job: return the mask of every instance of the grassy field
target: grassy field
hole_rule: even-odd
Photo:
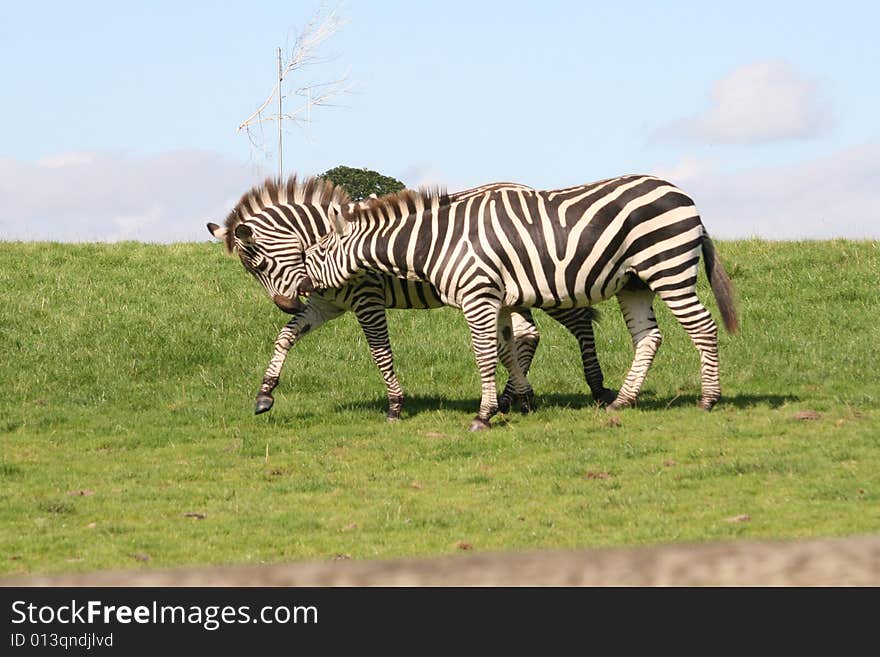
[[[358,559],[486,551],[864,534],[880,531],[880,242],[772,243],[752,240],[716,245],[738,289],[742,334],[720,336],[723,401],[709,414],[694,408],[699,389],[698,357],[684,332],[658,302],[658,319],[665,338],[637,408],[610,415],[588,403],[574,339],[538,312],[542,337],[531,375],[540,406],[537,414],[499,417],[490,432],[467,434],[466,427],[478,406],[479,384],[464,322],[457,310],[391,312],[389,320],[399,374],[408,396],[403,422],[386,424],[384,389],[353,316],[343,317],[303,340],[290,355],[271,413],[253,416],[253,401],[277,331],[286,319],[220,244],[144,245],[67,245],[0,242],[0,574],[67,572],[109,568],[153,568],[194,564],[251,563],[347,557]],[[616,302],[604,303],[596,335],[608,387],[618,387],[633,354]],[[703,279],[701,298],[718,315]]]

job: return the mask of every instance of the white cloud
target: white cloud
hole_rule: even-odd
[[[705,225],[712,235],[723,238],[743,238],[756,236],[771,239],[825,239],[838,237],[880,239],[880,142],[871,142],[810,161],[793,165],[727,174],[716,173],[709,165],[701,172],[692,161],[684,169],[698,172],[689,177],[677,178],[673,175],[679,165],[657,169],[656,173],[678,184],[695,199]]]
[[[409,189],[428,188],[437,187],[452,192],[463,190],[476,185],[468,185],[464,183],[458,177],[451,177],[434,168],[413,165],[405,169],[399,178]]]
[[[678,184],[683,184],[693,180],[702,178],[712,171],[714,167],[710,162],[691,155],[685,155],[675,164],[655,169],[652,173],[657,176],[668,180]]]
[[[49,168],[59,168],[73,165],[93,163],[98,155],[92,151],[69,151],[48,156],[39,160],[36,164]]]
[[[199,151],[175,151],[140,157],[117,153],[81,152],[54,154],[35,163],[0,157],[0,198],[4,199],[0,219],[0,240],[103,241],[134,240],[152,242],[190,241],[210,239],[205,226],[206,221],[221,222],[243,192],[260,179],[246,167],[229,161],[214,153]]]
[[[709,142],[754,143],[812,137],[824,131],[831,124],[831,112],[827,102],[820,93],[815,82],[794,69],[790,64],[780,61],[765,61],[740,67],[718,82],[711,91],[711,105],[705,113],[698,117],[680,122],[672,127],[673,133]]]
[[[35,163],[0,157],[0,198],[4,199],[0,216],[0,240],[108,241],[131,240],[157,242],[210,240],[204,224],[208,221],[221,222],[243,192],[261,179],[247,167],[227,161],[215,153],[180,151],[140,157],[109,153],[60,154]],[[844,237],[880,239],[880,142],[872,142],[800,164],[727,174],[713,163],[689,156],[670,166],[658,168],[654,173],[670,179],[694,197],[709,232],[722,239],[756,236],[772,239],[791,239]],[[402,180],[412,186],[444,183],[451,192],[469,187],[468,181],[452,181],[436,171],[413,167]]]

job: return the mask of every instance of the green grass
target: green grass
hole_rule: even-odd
[[[709,415],[694,408],[699,389],[698,357],[684,332],[658,302],[658,318],[665,340],[646,382],[639,408],[618,413],[619,423],[587,402],[575,341],[545,315],[537,314],[543,337],[530,375],[541,405],[534,415],[499,418],[491,431],[475,435],[465,431],[478,406],[479,383],[464,322],[457,310],[391,312],[389,320],[400,378],[408,395],[403,421],[391,426],[384,421],[385,391],[353,316],[345,316],[309,336],[291,352],[271,414],[253,416],[253,401],[277,331],[285,320],[241,267],[216,244],[183,245],[0,243],[0,574],[15,574],[332,558],[342,554],[358,559],[458,553],[465,543],[480,551],[865,534],[880,530],[880,299],[880,242],[773,243],[753,240],[717,244],[738,289],[742,335],[720,335],[723,400]],[[610,387],[618,387],[633,354],[616,302],[604,303],[597,331],[599,354]],[[818,411],[817,421],[793,418],[801,410]],[[701,296],[718,316],[703,279]],[[745,513],[750,521],[727,521]]]

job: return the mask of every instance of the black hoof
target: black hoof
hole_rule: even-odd
[[[510,408],[511,404],[510,398],[506,396],[501,396],[503,397],[498,398],[498,411],[501,413],[506,414],[510,412]]]
[[[534,412],[537,408],[534,393],[528,393],[530,394],[518,396],[517,399],[519,406],[520,413],[528,414]]]
[[[269,411],[272,407],[274,403],[274,400],[272,396],[262,394],[257,396],[255,408],[255,414],[260,414]]]
[[[390,395],[388,398],[388,410],[386,414],[386,420],[389,422],[394,422],[400,419],[404,400],[403,396]]]
[[[618,395],[615,391],[605,388],[604,387],[598,395],[594,394],[593,396],[595,401],[601,406],[607,406],[612,405]]]
[[[486,430],[490,428],[489,422],[478,417],[476,417],[471,423],[468,430],[471,432]]]

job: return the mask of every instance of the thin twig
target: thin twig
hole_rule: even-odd
[[[283,86],[284,79],[290,74],[305,67],[322,63],[327,60],[317,57],[315,51],[325,42],[338,31],[344,22],[339,13],[338,6],[327,11],[323,3],[314,16],[294,42],[283,65],[280,79],[274,84],[270,93],[254,112],[238,125],[237,131],[246,130],[253,146],[257,147],[254,136],[250,131],[252,125],[274,120],[278,120],[278,115],[262,116],[265,110],[279,94],[285,99],[291,93],[284,93]],[[341,77],[329,82],[313,84],[296,89],[293,93],[297,95],[308,95],[309,99],[306,104],[289,115],[282,115],[281,119],[290,118],[315,106],[331,106],[327,101],[336,96],[350,92],[347,73]],[[316,96],[312,96],[311,92],[318,89],[325,90]]]

